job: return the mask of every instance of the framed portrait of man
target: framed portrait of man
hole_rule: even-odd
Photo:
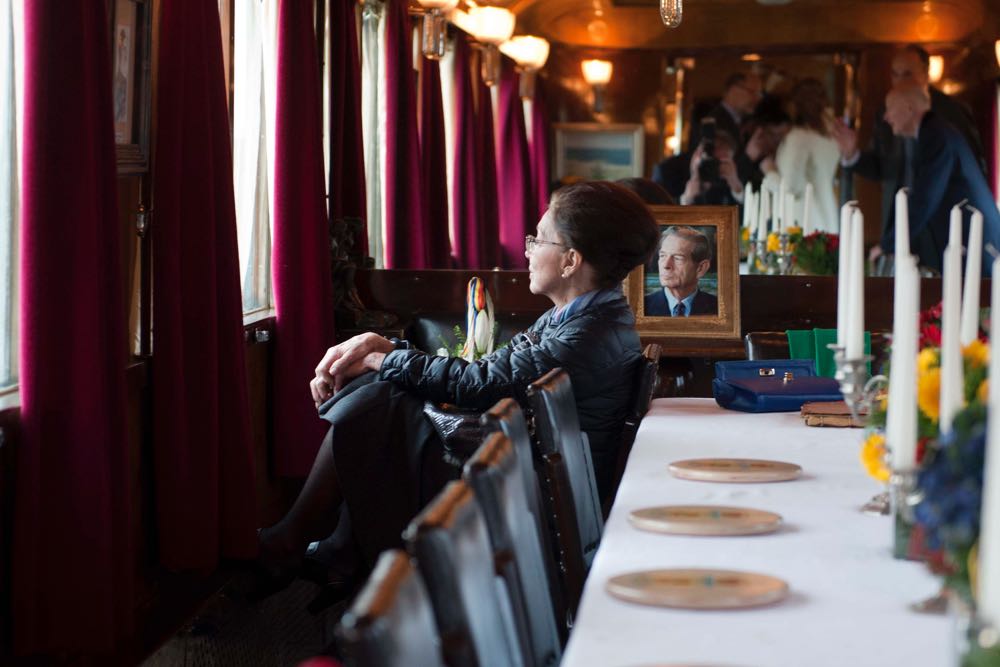
[[[737,232],[738,216],[736,207],[668,206],[653,206],[652,210],[660,232],[657,247],[650,262],[633,270],[626,282],[626,295],[637,317],[637,328],[642,336],[664,336],[673,335],[697,338],[738,338],[740,334],[739,309],[739,282]]]

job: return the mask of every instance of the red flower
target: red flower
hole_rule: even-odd
[[[921,464],[926,453],[927,448],[927,444],[931,438],[928,437],[923,437],[918,439],[916,449],[916,461],[918,466]]]
[[[920,332],[920,340],[919,345],[921,349],[928,346],[935,347],[940,347],[941,343],[941,330],[939,324],[928,324],[921,325]]]

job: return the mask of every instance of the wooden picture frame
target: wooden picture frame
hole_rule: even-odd
[[[110,0],[112,106],[118,170],[119,174],[145,173],[149,166],[151,102],[151,33],[153,8],[151,0]]]
[[[553,125],[555,133],[555,159],[553,167],[553,180],[558,181],[565,178],[577,178],[585,180],[616,180],[623,178],[643,176],[644,136],[643,126],[638,124],[562,123],[557,123]]]
[[[661,230],[661,238],[652,262],[634,269],[626,279],[625,294],[637,318],[637,329],[642,337],[739,338],[741,334],[739,292],[738,207],[694,206],[650,206],[651,210]],[[711,255],[707,271],[698,280],[698,291],[703,294],[686,303],[697,304],[686,317],[675,317],[670,315],[660,273],[658,257],[670,227],[686,227],[702,233],[708,238]],[[717,301],[714,314],[708,312],[713,297]],[[647,305],[657,310],[660,314],[647,313]],[[681,234],[693,238],[692,233],[686,231]],[[687,259],[680,262],[693,261],[687,251]]]

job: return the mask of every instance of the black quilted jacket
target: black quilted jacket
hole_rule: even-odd
[[[632,312],[620,291],[608,290],[597,295],[589,305],[558,323],[551,322],[555,308],[545,313],[525,332],[515,335],[508,345],[473,363],[457,358],[432,356],[416,350],[397,349],[386,356],[379,374],[380,379],[390,381],[425,399],[471,409],[486,410],[501,398],[511,397],[525,405],[527,385],[553,368],[561,367],[569,374],[582,428],[587,433],[597,468],[613,463],[613,452],[623,425],[633,385],[636,365],[641,357],[641,348]]]

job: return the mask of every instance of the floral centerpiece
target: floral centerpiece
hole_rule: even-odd
[[[798,272],[809,275],[834,275],[838,267],[839,245],[839,235],[818,231],[805,236],[795,245],[793,253],[794,261]]]

